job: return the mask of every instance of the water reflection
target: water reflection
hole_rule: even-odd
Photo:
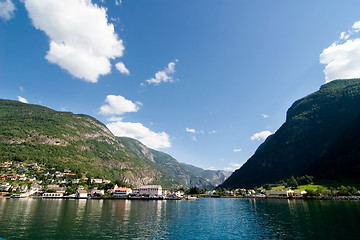
[[[360,203],[354,202],[283,200],[249,199],[200,199],[196,201],[141,201],[119,200],[88,200],[30,199],[0,199],[0,237],[8,239],[115,239],[123,238],[128,239],[174,239],[178,238],[197,239],[334,239],[342,237],[346,239],[360,239],[359,223]]]

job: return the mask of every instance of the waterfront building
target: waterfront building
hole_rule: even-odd
[[[87,190],[77,190],[76,195],[75,194],[76,198],[87,198],[88,197],[88,193]]]
[[[127,196],[132,193],[132,189],[124,187],[119,187],[121,188],[116,188],[113,193],[113,196]]]
[[[87,192],[89,192],[91,196],[97,195],[101,195],[101,196],[105,194],[104,190],[102,188],[101,190],[97,189],[92,189]]]
[[[267,197],[280,198],[285,198],[289,197],[289,193],[293,191],[292,190],[288,191],[290,190],[266,190],[265,194],[266,194]]]
[[[42,196],[44,198],[61,198],[63,197],[63,193],[43,193]]]
[[[49,185],[47,186],[48,190],[54,190],[58,193],[65,193],[66,191],[66,187],[61,187],[58,185]]]
[[[161,196],[162,194],[162,186],[160,185],[145,185],[147,186],[143,186],[139,188],[139,194],[141,195],[145,195],[149,196],[152,195],[157,196]]]

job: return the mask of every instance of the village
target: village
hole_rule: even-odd
[[[0,164],[0,196],[6,197],[19,198],[33,197],[42,198],[66,198],[89,199],[101,199],[105,198],[118,199],[131,199],[174,200],[179,200],[184,199],[193,200],[199,197],[231,197],[282,198],[302,198],[307,191],[296,191],[289,189],[268,191],[270,190],[237,189],[232,191],[219,189],[215,190],[204,189],[193,192],[190,190],[176,189],[169,190],[164,188],[160,185],[146,185],[135,188],[119,185],[115,182],[106,179],[96,178],[89,178],[85,176],[67,169],[60,171],[54,168],[48,168],[43,165],[32,162],[16,162],[8,161]]]

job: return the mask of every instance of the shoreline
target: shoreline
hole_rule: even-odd
[[[200,196],[194,196],[198,198],[221,198],[244,199],[272,199],[295,200],[314,200],[337,201],[360,201],[360,196],[323,196],[301,197],[296,198],[282,197],[267,197],[249,196],[243,197],[245,196],[217,196],[219,195],[211,196]],[[81,198],[64,196],[62,197],[40,197],[42,196],[34,197],[31,196],[27,197],[18,197],[4,196],[0,196],[0,198],[14,198],[29,199],[27,198],[36,199],[59,199],[63,200],[64,199],[93,200],[136,200],[149,201],[153,200],[155,201],[168,200],[172,201],[177,200],[177,201],[182,200],[188,200],[185,198],[159,198],[141,197],[137,196],[133,197],[95,197]]]

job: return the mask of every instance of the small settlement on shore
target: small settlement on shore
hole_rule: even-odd
[[[73,173],[69,170],[60,171],[54,168],[49,169],[42,165],[32,162],[27,163],[23,162],[9,162],[0,163],[0,196],[19,198],[33,197],[52,198],[67,198],[90,199],[103,199],[107,198],[116,199],[152,199],[156,200],[165,199],[170,199],[175,200],[184,198],[184,192],[177,190],[170,191],[164,188],[160,185],[147,185],[132,189],[125,186],[119,186],[110,180],[97,178],[90,178]]]
[[[6,162],[0,163],[0,196],[18,198],[34,197],[39,198],[92,199],[122,199],[145,200],[194,200],[200,197],[209,198],[229,197],[236,198],[282,198],[287,199],[291,198],[298,199],[305,198],[316,199],[355,200],[360,200],[360,196],[344,197],[340,196],[330,197],[324,196],[310,197],[306,196],[307,192],[289,189],[275,190],[262,190],[244,189],[226,190],[221,192],[218,190],[210,190],[204,191],[200,194],[191,194],[185,195],[184,191],[180,190],[171,190],[165,189],[160,185],[146,185],[131,189],[126,186],[120,186],[110,180],[97,178],[89,178],[83,175],[73,173],[69,170],[60,171],[54,168],[46,168],[45,166],[31,162],[11,162]]]

